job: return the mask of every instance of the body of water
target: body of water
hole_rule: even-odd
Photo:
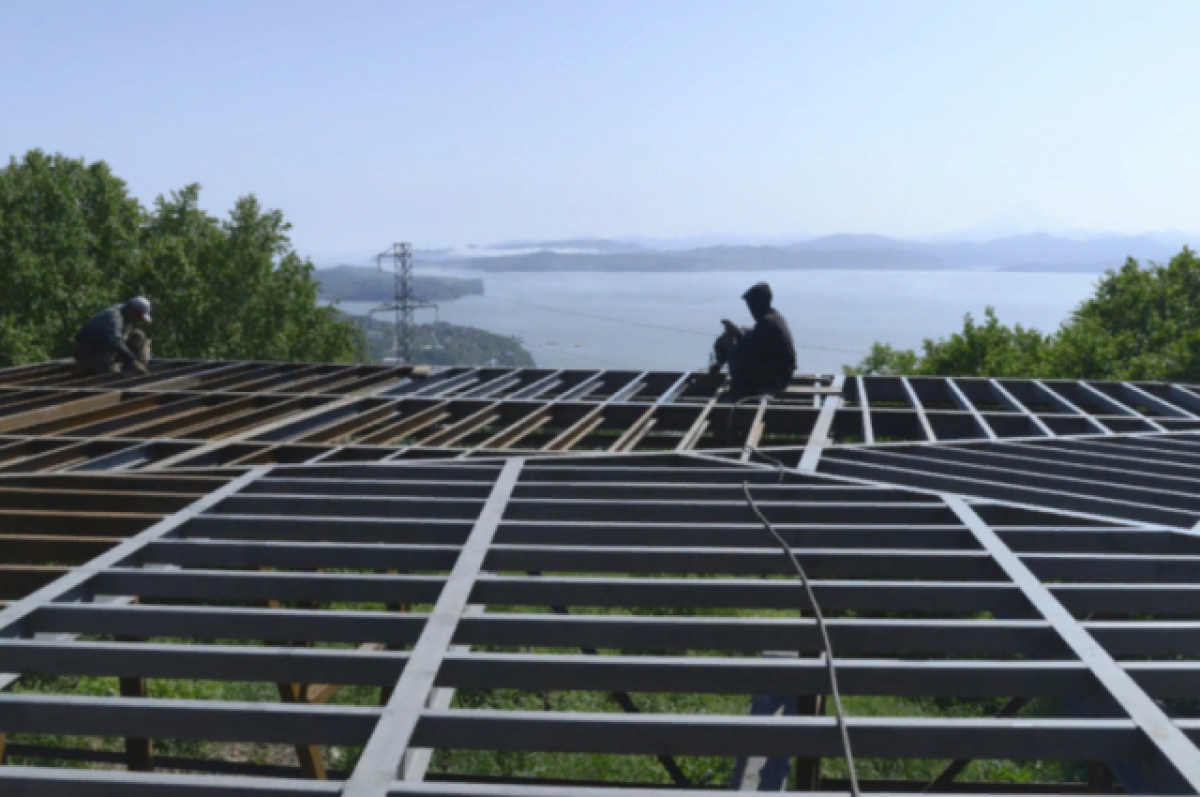
[[[769,282],[796,341],[800,372],[839,373],[842,365],[857,362],[875,340],[906,348],[918,348],[923,338],[944,336],[960,330],[965,312],[981,318],[985,307],[994,305],[1001,320],[1049,331],[1057,328],[1079,302],[1092,295],[1098,275],[981,272],[803,271],[756,274],[717,272],[701,273],[493,273],[438,271],[422,266],[421,272],[484,278],[486,294],[441,303],[440,318],[445,321],[521,338],[540,366],[564,368],[694,369],[706,366],[713,339],[720,333],[722,317],[747,326],[753,322],[739,296],[760,277]],[[340,305],[347,313],[366,314],[377,302],[345,302]],[[433,312],[421,312],[417,321],[431,321]]]

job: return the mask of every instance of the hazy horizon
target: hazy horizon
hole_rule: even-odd
[[[0,50],[0,94],[7,103],[0,152],[17,157],[32,148],[108,162],[142,201],[198,181],[206,209],[224,215],[239,195],[252,193],[293,222],[295,247],[319,260],[411,240],[423,248],[522,239],[689,237],[726,233],[761,238],[869,232],[904,238],[1095,230],[1123,234],[1192,228],[1200,197],[1200,71],[1190,62],[1200,3],[1061,0],[1054,2],[720,2],[716,0],[473,3],[376,1],[260,3],[54,0],[5,8],[6,46]]]

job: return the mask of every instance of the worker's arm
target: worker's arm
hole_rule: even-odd
[[[724,333],[715,340],[713,350],[714,362],[710,367],[710,373],[714,375],[728,362],[730,351],[738,342],[745,331],[737,326],[727,319],[722,319],[721,323],[724,327]]]
[[[764,350],[774,331],[773,325],[767,320],[761,320],[756,323],[755,328],[745,331],[738,341],[739,356],[748,361],[758,358]]]
[[[123,337],[123,325],[119,317],[111,316],[105,319],[104,335],[107,345],[115,352],[117,357],[125,367],[133,367],[136,359],[127,346]]]

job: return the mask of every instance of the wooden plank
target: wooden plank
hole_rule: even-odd
[[[119,392],[94,395],[0,418],[0,432],[7,432],[63,418],[76,414],[111,406],[120,403],[123,397]]]
[[[603,422],[605,406],[601,405],[590,411],[544,446],[541,450],[546,451],[557,451],[568,450]]]
[[[440,402],[408,416],[403,416],[393,424],[384,427],[366,436],[357,443],[363,445],[386,445],[397,439],[417,432],[444,419],[450,415],[447,402]]]
[[[481,449],[505,449],[511,447],[522,439],[548,423],[552,418],[550,404],[538,408],[482,443],[477,447]]]

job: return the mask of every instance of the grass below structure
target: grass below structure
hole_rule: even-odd
[[[670,777],[655,757],[453,750],[436,752],[430,774],[585,780],[670,785]],[[452,707],[468,709],[610,713],[621,710],[606,692],[536,692],[509,690],[459,690]],[[849,716],[986,718],[995,715],[1003,700],[961,701],[875,697],[843,697]],[[184,740],[157,739],[153,741],[155,755],[293,766],[297,765],[293,748],[275,745],[233,745]],[[148,680],[148,696],[153,698],[277,703],[276,685],[265,683]],[[1086,764],[994,761],[974,761],[957,780],[991,782],[1080,782],[1086,779]],[[655,694],[634,694],[632,698],[644,713],[712,715],[745,715],[750,709],[749,695]],[[860,779],[930,781],[940,774],[949,761],[858,759],[855,766]],[[16,685],[15,691],[28,693],[117,696],[118,679],[28,676]],[[721,789],[728,784],[735,761],[729,757],[677,757],[677,762],[692,783]],[[10,745],[36,745],[122,752],[123,739],[70,737],[41,734],[12,734]],[[331,701],[338,705],[378,706],[380,689],[373,687],[346,687]],[[330,748],[324,751],[329,771],[349,772],[358,759],[359,748]],[[1021,716],[1062,716],[1054,700],[1032,701]],[[68,760],[25,759],[11,755],[9,763],[76,767],[95,766]],[[845,778],[845,763],[840,759],[825,759],[821,765],[824,777]]]
[[[476,751],[438,751],[430,772],[457,775],[611,781],[669,785],[671,781],[662,765],[652,756],[632,756]],[[608,694],[595,692],[519,692],[511,690],[460,690],[453,705],[457,708],[522,711],[599,712],[621,712]],[[879,697],[842,697],[848,716],[869,717],[987,718],[996,715],[1004,700],[956,701]],[[1088,769],[1084,763],[986,761],[974,761],[956,780],[984,782],[1085,782]],[[633,699],[644,713],[715,715],[746,715],[750,709],[749,695],[633,694]],[[861,780],[910,780],[926,782],[935,779],[951,761],[934,759],[895,760],[856,758],[856,773]],[[734,759],[725,757],[675,757],[692,784],[720,788],[728,786],[734,767]],[[1025,718],[1062,716],[1055,700],[1032,701],[1021,714]],[[824,759],[821,774],[829,778],[846,778],[846,767],[843,759]]]
[[[662,764],[653,756],[454,750],[438,750],[433,757],[429,775],[554,779],[668,785],[672,782]],[[527,691],[504,689],[462,689],[457,691],[451,708],[509,711],[542,711],[619,714],[622,710],[607,691]],[[841,697],[848,717],[985,718],[996,716],[1005,699],[971,700],[853,696]],[[154,755],[295,767],[298,758],[293,747],[282,745],[211,743],[189,740],[154,739]],[[274,703],[280,702],[275,683],[147,679],[147,698]],[[1021,762],[980,760],[972,762],[956,780],[982,782],[1085,782],[1088,766],[1082,762]],[[744,716],[750,712],[751,694],[633,693],[631,697],[641,712],[651,714]],[[14,692],[112,697],[120,695],[118,678],[28,675],[13,685]],[[903,760],[856,758],[856,772],[861,780],[907,780],[929,783],[949,764],[948,760]],[[784,610],[663,609],[576,608],[570,613],[631,616],[734,616],[750,618],[794,618],[796,613]],[[692,785],[726,788],[736,763],[732,757],[679,757],[675,759]],[[117,738],[75,737],[43,734],[12,734],[8,744],[80,748],[116,753],[124,752],[124,740]],[[353,706],[379,706],[380,688],[348,685],[337,692],[330,704]],[[322,749],[329,773],[352,772],[362,750],[353,746]],[[187,645],[260,645],[265,643],[236,639],[151,638],[147,642]],[[1057,700],[1032,700],[1019,714],[1024,718],[1065,716]],[[10,754],[10,764],[121,768],[68,760],[26,759]],[[474,651],[537,654],[578,654],[578,649],[477,647]],[[330,610],[377,612],[389,611],[385,604],[336,602],[325,606]],[[845,761],[839,758],[822,760],[823,777],[845,778]],[[491,606],[493,613],[543,613],[542,607]],[[678,651],[624,651],[628,654],[680,655]],[[321,642],[315,647],[349,649],[356,645]],[[428,604],[413,604],[410,611],[427,612],[433,608]],[[110,637],[83,636],[80,641],[115,641]],[[615,656],[623,651],[603,650],[598,652]]]

